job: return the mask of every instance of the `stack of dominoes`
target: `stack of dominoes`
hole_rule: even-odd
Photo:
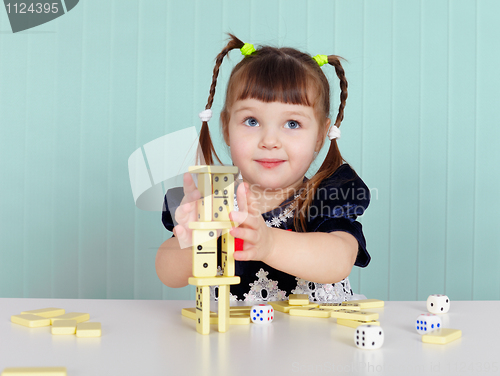
[[[234,208],[234,175],[238,173],[238,168],[233,166],[191,166],[188,171],[198,176],[198,189],[201,194],[201,199],[197,203],[197,221],[189,223],[189,227],[192,231],[193,276],[188,279],[189,284],[196,286],[196,330],[202,334],[209,334],[211,318],[210,305],[210,286],[218,286],[218,312],[217,320],[219,332],[226,332],[230,323],[229,296],[229,285],[240,284],[240,277],[235,276],[234,259],[234,239],[229,232],[235,225],[229,218],[229,214]],[[222,230],[222,276],[217,276],[217,230]],[[183,316],[188,313],[183,311]]]
[[[97,322],[87,322],[90,318],[89,313],[76,313],[78,312],[65,313],[65,310],[60,308],[45,308],[34,310],[21,312],[20,314],[11,316],[11,322],[31,328],[50,326],[52,335],[67,335],[76,334],[77,337],[101,337],[101,323]]]

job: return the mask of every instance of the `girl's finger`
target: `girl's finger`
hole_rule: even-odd
[[[257,207],[258,207],[257,203],[256,198],[253,193],[250,189],[246,189],[246,201],[247,211],[250,216],[260,216],[260,212],[259,212]]]
[[[254,260],[255,258],[255,251],[253,246],[251,246],[242,251],[234,252],[234,259],[238,261],[247,261]]]
[[[247,186],[247,183],[240,183],[237,189],[237,199],[238,207],[240,212],[247,212],[247,193],[246,195],[247,190],[249,190]]]
[[[241,239],[244,241],[244,245],[246,244],[248,245],[257,243],[260,239],[259,233],[255,229],[246,227],[242,227],[241,226],[231,229],[230,233],[233,237]]]

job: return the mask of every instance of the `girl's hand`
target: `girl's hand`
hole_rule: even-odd
[[[257,209],[257,202],[247,183],[241,183],[237,189],[237,199],[239,210],[230,212],[230,219],[240,224],[238,227],[231,229],[230,234],[235,237],[244,240],[242,251],[238,251],[234,253],[234,259],[240,261],[257,260],[265,262],[268,257],[272,254],[274,247],[274,239],[272,231],[265,223],[264,219]]]
[[[174,234],[178,239],[181,249],[189,247],[192,245],[192,231],[188,226],[189,222],[196,221],[196,208],[197,200],[201,198],[201,194],[197,188],[190,173],[185,173],[183,177],[183,181],[184,197],[175,212],[175,219],[178,224],[173,230]]]

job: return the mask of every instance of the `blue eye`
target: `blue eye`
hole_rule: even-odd
[[[255,127],[259,125],[258,121],[254,118],[250,118],[252,117],[245,119],[243,123],[248,126],[253,127]]]
[[[300,128],[300,124],[296,121],[292,120],[288,120],[290,121],[287,121],[285,128],[293,129],[297,129]]]

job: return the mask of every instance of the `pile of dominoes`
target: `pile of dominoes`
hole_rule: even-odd
[[[20,314],[11,316],[11,322],[28,327],[33,328],[51,326],[51,333],[54,335],[69,335],[76,334],[77,337],[101,337],[101,322],[87,322],[90,318],[90,314],[75,312],[65,313],[65,310],[61,308],[44,308],[35,310],[21,312]]]
[[[380,313],[367,311],[367,309],[384,308],[384,301],[376,299],[370,299],[350,301],[339,303],[311,303],[307,294],[291,294],[288,301],[267,302],[276,310],[296,316],[327,318],[336,318],[337,324],[355,328],[354,339],[354,343],[358,348],[369,349],[377,349],[381,347],[384,341],[384,333],[378,320]]]

